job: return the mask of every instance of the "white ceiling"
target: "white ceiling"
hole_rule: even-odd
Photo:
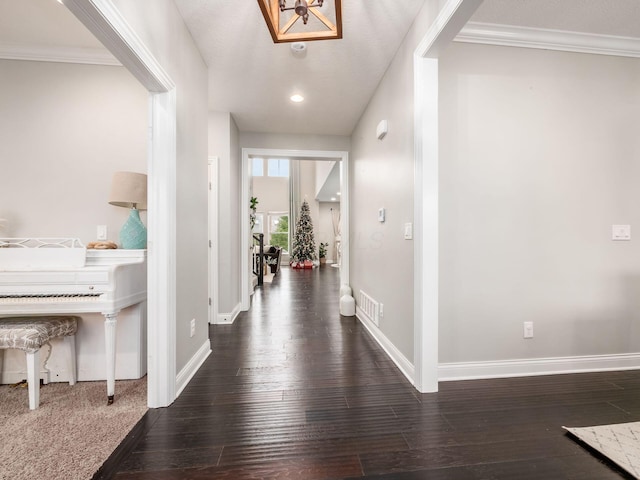
[[[214,110],[231,112],[241,131],[350,135],[353,129],[424,0],[343,0],[343,40],[308,42],[305,56],[293,56],[289,44],[273,44],[256,0],[175,0],[209,68],[209,107]],[[640,0],[485,0],[471,21],[614,35],[640,37]],[[55,48],[79,47],[90,50],[101,49],[101,44],[56,0],[0,0],[0,50],[14,44]],[[302,93],[307,99],[301,104],[293,104],[288,99],[292,93]]]
[[[356,123],[414,19],[425,0],[346,0],[342,1],[343,39],[308,42],[305,56],[293,55],[289,44],[274,44],[272,40],[256,0],[174,0],[209,68],[209,105],[212,110],[232,112],[240,131],[291,133],[313,133],[350,135]],[[293,104],[288,98],[295,93],[301,93],[306,99],[302,104]],[[290,7],[294,0],[287,0]]]

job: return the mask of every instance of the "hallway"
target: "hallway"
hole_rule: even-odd
[[[640,373],[634,371],[441,383],[441,393],[418,395],[355,318],[340,318],[338,311],[339,270],[327,267],[311,270],[282,269],[276,279],[254,295],[251,311],[241,314],[232,326],[211,326],[212,354],[172,407],[149,411],[139,426],[106,463],[99,478],[136,479],[295,479],[299,480],[360,478],[409,480],[426,479],[609,479],[624,478],[619,472],[597,459],[564,434],[560,426],[633,421],[640,419]]]

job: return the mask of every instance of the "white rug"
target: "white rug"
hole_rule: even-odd
[[[628,423],[596,426],[589,427],[573,428],[563,427],[576,437],[608,458],[629,473],[635,478],[640,478],[640,422],[632,422]]]

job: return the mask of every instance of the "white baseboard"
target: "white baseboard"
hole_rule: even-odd
[[[607,371],[640,369],[640,352],[631,354],[622,354],[564,357],[496,361],[476,362],[442,363],[438,366],[439,376],[439,381],[449,381],[530,376]]]
[[[440,363],[438,369],[439,381],[450,381],[530,376],[608,371],[635,370],[640,368],[640,353],[579,356],[475,362]],[[356,317],[410,382],[414,385],[415,370],[413,364],[401,353],[364,312],[360,307],[356,307]]]
[[[356,306],[356,316],[358,319],[371,335],[400,370],[407,379],[414,385],[415,370],[413,365],[395,346],[383,333],[364,312],[360,307]]]
[[[13,371],[3,372],[0,376],[0,384],[4,385],[9,384],[15,384],[27,380],[27,374],[26,370],[22,371]],[[51,375],[45,370],[40,370],[39,377],[44,384],[51,382],[68,382],[68,378],[60,379],[51,379]]]
[[[217,319],[213,324],[232,324],[235,320],[241,311],[242,306],[239,302],[234,308],[231,313],[220,313],[217,315]]]
[[[185,366],[181,369],[176,378],[176,398],[179,396],[188,383],[211,353],[210,339],[207,339]]]

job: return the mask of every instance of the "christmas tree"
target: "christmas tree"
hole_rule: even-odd
[[[292,256],[292,264],[301,263],[307,261],[312,261],[317,259],[313,228],[309,206],[305,199],[301,207],[299,219],[297,222],[293,241]]]

